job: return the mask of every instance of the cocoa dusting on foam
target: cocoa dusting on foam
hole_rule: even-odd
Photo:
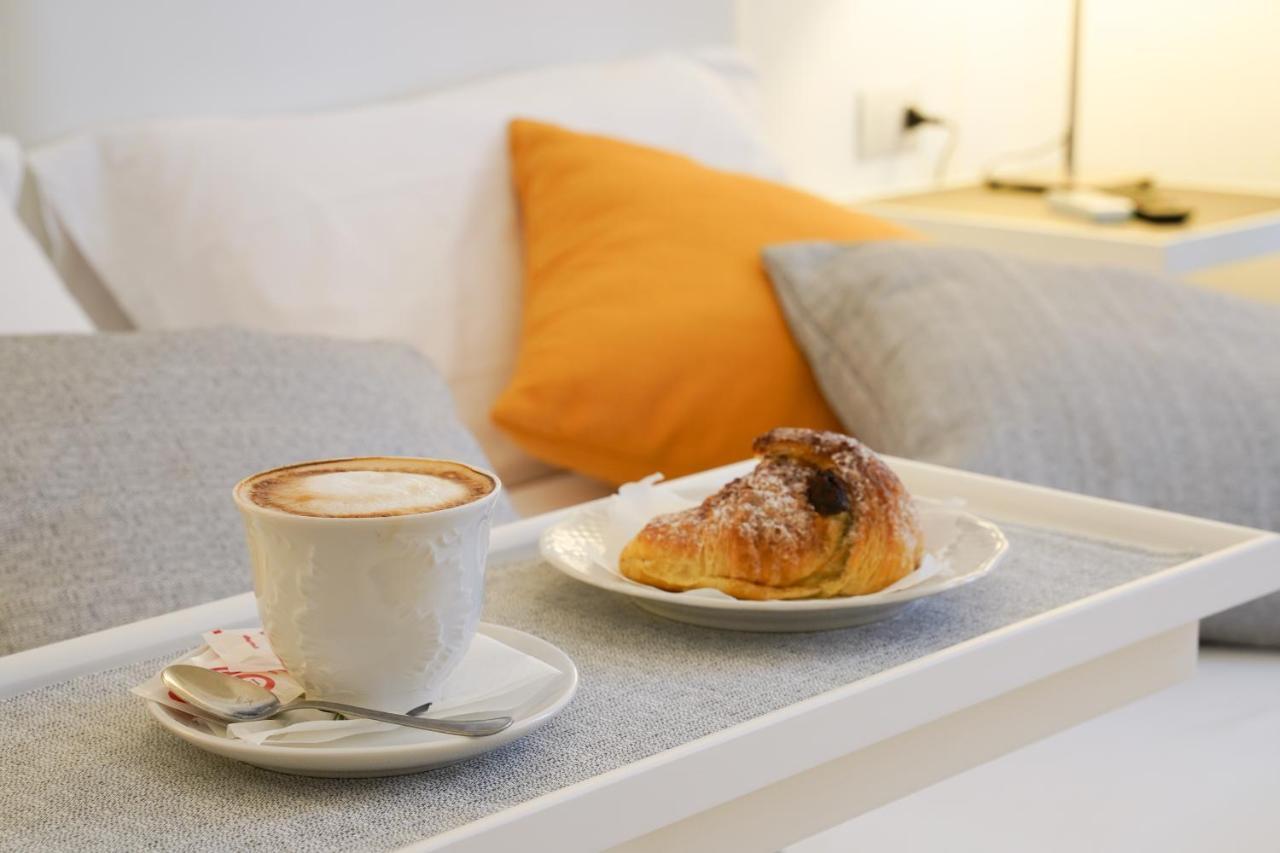
[[[455,507],[480,498],[493,490],[495,484],[488,476],[460,464],[437,460],[379,459],[308,463],[267,472],[245,484],[245,495],[256,505],[296,515],[335,518],[374,518],[424,513]]]

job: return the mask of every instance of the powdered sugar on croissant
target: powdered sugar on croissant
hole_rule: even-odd
[[[762,459],[753,472],[733,481],[695,508],[654,518],[622,551],[619,570],[630,579],[672,591],[712,587],[740,599],[789,599],[857,595],[879,591],[909,574],[921,563],[923,544],[913,502],[898,477],[866,446],[845,434],[781,427],[756,438],[752,448]]]

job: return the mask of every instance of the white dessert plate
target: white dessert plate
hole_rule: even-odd
[[[372,777],[410,774],[453,764],[499,748],[527,734],[556,716],[569,702],[577,690],[578,672],[571,659],[556,646],[520,630],[481,622],[478,631],[558,669],[560,677],[518,713],[512,726],[495,736],[472,738],[437,734],[408,728],[352,736],[335,742],[314,744],[255,744],[232,737],[215,736],[191,716],[152,701],[147,703],[149,713],[168,731],[203,750],[270,770],[296,775],[326,777]]]
[[[998,527],[948,502],[916,498],[921,515],[929,570],[913,585],[865,596],[777,601],[742,601],[710,589],[673,593],[632,581],[619,573],[615,559],[607,559],[610,518],[610,500],[593,505],[545,531],[539,544],[543,558],[573,579],[626,596],[639,607],[662,617],[706,627],[757,632],[791,632],[827,630],[861,625],[891,617],[922,597],[938,594],[981,578],[995,567],[1007,549],[1007,540]],[[697,490],[680,490],[681,496],[698,502],[724,485],[716,484]]]

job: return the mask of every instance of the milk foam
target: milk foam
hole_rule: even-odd
[[[326,516],[352,516],[394,514],[426,511],[456,504],[465,500],[471,492],[465,484],[428,474],[397,471],[351,470],[302,474],[275,485],[272,491],[272,503],[287,511],[291,510]]]
[[[238,499],[265,508],[303,516],[339,518],[366,518],[428,513],[460,506],[483,498],[499,487],[495,478],[463,463],[447,460],[411,457],[359,457],[310,462],[270,470],[245,479],[235,488]]]

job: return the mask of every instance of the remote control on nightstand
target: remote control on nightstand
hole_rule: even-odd
[[[1050,191],[1046,196],[1046,201],[1055,212],[1087,219],[1096,222],[1114,222],[1128,220],[1135,212],[1135,203],[1129,198],[1089,189],[1071,189]]]

